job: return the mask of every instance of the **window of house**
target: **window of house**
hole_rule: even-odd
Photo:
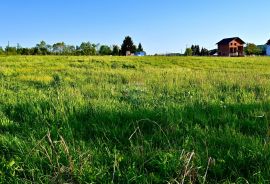
[[[233,44],[236,46],[237,44],[238,43]]]

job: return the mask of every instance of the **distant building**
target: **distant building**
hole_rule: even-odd
[[[126,56],[131,56],[133,54],[129,51],[126,51]]]
[[[270,56],[270,38],[266,44],[266,55],[269,56]]]
[[[230,56],[228,57],[244,56],[244,46],[245,42],[241,39],[238,37],[235,37],[231,38],[226,38],[217,43],[218,47],[218,56]]]
[[[141,52],[137,52],[133,53],[129,51],[127,51],[126,54],[126,56],[146,56],[146,52],[142,51]]]
[[[133,55],[138,56],[146,56],[146,52],[142,51],[140,52],[135,52],[135,54]]]

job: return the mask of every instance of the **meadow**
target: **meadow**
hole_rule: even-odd
[[[270,58],[263,57],[222,58],[214,57],[100,57],[44,56],[0,56],[0,183],[270,183],[270,177]]]

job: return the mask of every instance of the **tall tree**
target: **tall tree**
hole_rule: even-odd
[[[200,56],[201,55],[200,50],[200,49],[199,45],[192,45],[191,48],[193,57],[194,56]]]
[[[140,52],[144,51],[141,43],[139,43],[137,51]]]
[[[125,38],[121,47],[121,55],[125,56],[128,51],[130,52],[134,52],[136,51],[136,47],[133,42],[132,38],[129,36],[125,37]]]
[[[202,56],[209,56],[209,51],[205,48],[202,47],[200,54]]]
[[[200,56],[200,49],[199,45],[196,45],[195,50],[194,56],[195,55],[196,56]]]
[[[192,53],[193,56],[195,52],[195,46],[193,44],[190,49],[191,49]],[[187,49],[186,48],[186,50],[187,50]]]
[[[135,45],[133,45],[131,52],[132,53],[138,52],[137,51],[137,46]]]

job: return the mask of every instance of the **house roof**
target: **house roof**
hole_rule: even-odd
[[[233,37],[231,38],[226,38],[217,43],[219,46],[219,44],[224,45],[226,45],[230,43],[231,41],[236,40],[242,44],[245,44],[245,42],[241,39],[238,37]]]
[[[270,38],[267,43],[266,44],[266,45],[270,45]]]

